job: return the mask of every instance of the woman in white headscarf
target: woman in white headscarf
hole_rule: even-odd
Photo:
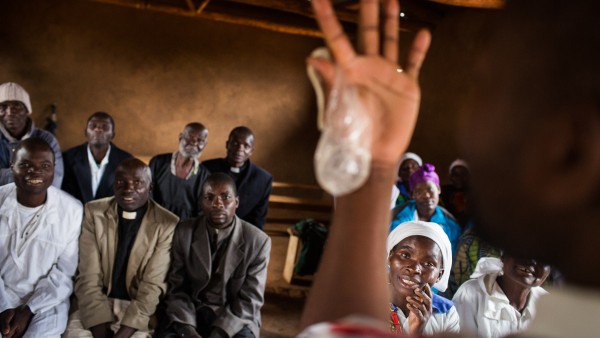
[[[434,223],[419,221],[410,221],[402,224],[390,233],[387,240],[390,291],[391,295],[390,308],[391,313],[390,324],[392,332],[403,334],[420,334],[429,335],[441,332],[459,332],[459,317],[456,309],[451,301],[432,293],[431,286],[441,291],[446,291],[452,263],[452,254],[450,241],[440,226]]]

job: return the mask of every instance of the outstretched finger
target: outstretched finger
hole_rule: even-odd
[[[329,0],[314,0],[311,1],[316,18],[328,46],[337,62],[341,64],[345,64],[355,58],[355,53],[351,43],[337,18]]]
[[[386,59],[394,64],[398,64],[398,52],[399,30],[399,19],[400,9],[397,0],[386,0],[385,5],[385,16],[384,29],[383,54]]]
[[[413,42],[410,50],[408,55],[407,64],[405,68],[407,74],[413,78],[413,79],[417,80],[419,75],[420,69],[427,53],[431,40],[431,34],[426,30],[420,30],[417,34]]]
[[[360,9],[359,34],[359,50],[361,50],[367,55],[377,55],[379,52],[379,0],[361,0]]]

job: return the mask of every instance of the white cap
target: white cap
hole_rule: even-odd
[[[17,84],[12,82],[8,82],[0,85],[0,103],[8,101],[19,101],[23,103],[27,109],[29,116],[32,112],[32,109],[30,100],[29,95],[24,89],[24,88]]]

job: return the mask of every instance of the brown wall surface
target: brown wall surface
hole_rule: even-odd
[[[209,143],[203,155],[205,159],[224,155],[224,144],[230,129],[241,124],[251,127],[257,136],[253,160],[274,174],[275,180],[299,183],[314,183],[312,157],[318,137],[314,97],[305,73],[305,58],[312,49],[322,44],[319,39],[277,33],[256,28],[133,9],[85,1],[63,0],[44,1],[28,0],[3,0],[0,6],[0,82],[13,81],[22,84],[31,94],[36,124],[42,126],[50,103],[57,103],[60,124],[57,135],[63,149],[82,143],[86,119],[94,111],[108,111],[116,120],[116,144],[139,156],[147,157],[176,150],[178,134],[187,122],[200,121],[210,129]],[[450,162],[459,155],[455,140],[461,100],[468,89],[472,58],[481,43],[479,28],[486,17],[476,12],[457,11],[448,14],[435,31],[432,49],[422,73],[423,99],[421,116],[410,149],[422,155],[426,161],[436,164],[443,178]],[[410,38],[402,36],[403,43]]]

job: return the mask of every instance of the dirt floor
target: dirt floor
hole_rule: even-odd
[[[294,337],[300,332],[300,318],[305,299],[310,287],[298,285],[292,285],[286,282],[283,277],[283,269],[288,247],[289,236],[286,230],[291,224],[267,224],[265,230],[272,240],[271,258],[269,264],[267,282],[265,293],[265,303],[261,311],[262,317],[261,338],[273,338]]]

